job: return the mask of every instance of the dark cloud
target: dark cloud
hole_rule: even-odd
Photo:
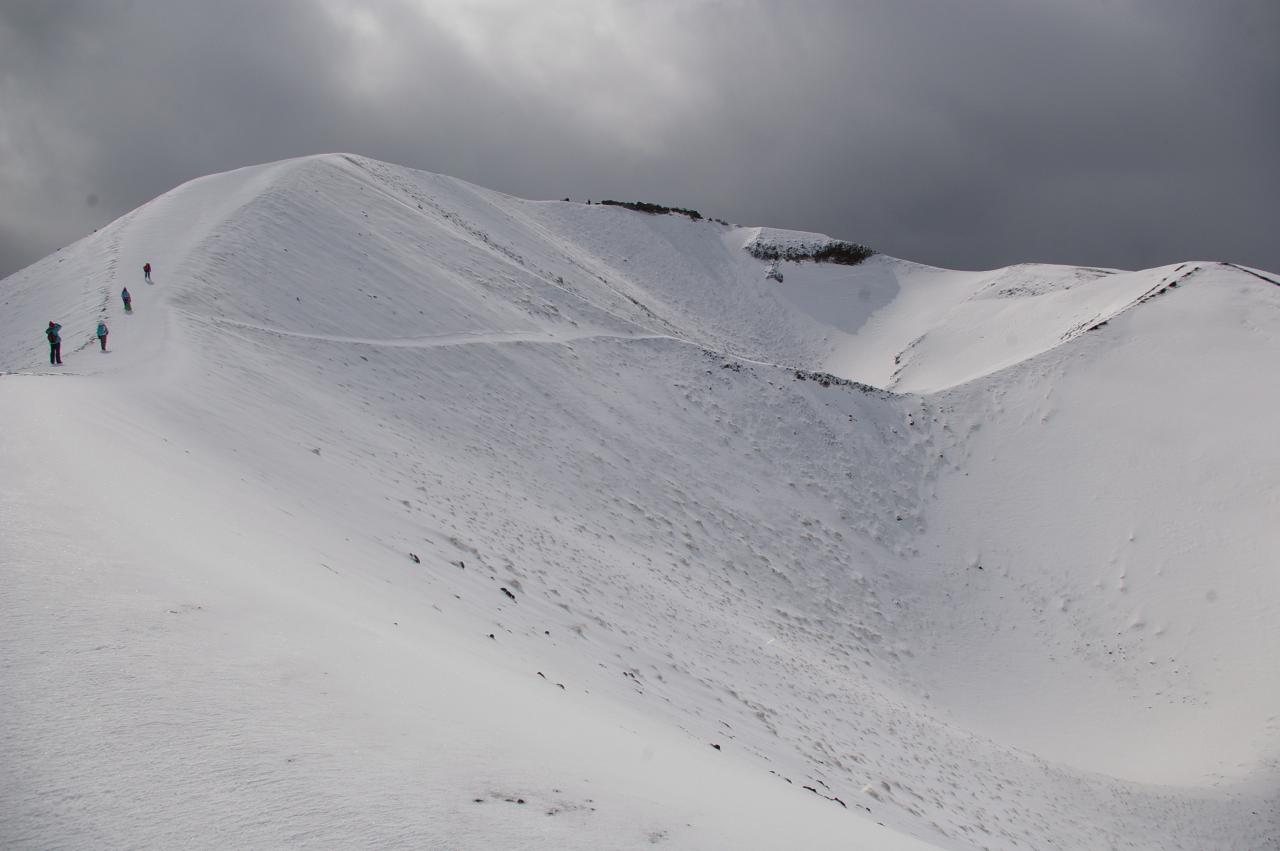
[[[1137,267],[1193,258],[1228,258],[1278,271],[1280,88],[1280,4],[1270,0],[1073,0],[1026,0],[813,2],[612,0],[531,4],[513,0],[300,0],[195,2],[12,0],[0,6],[0,274],[6,274],[185,180],[228,168],[321,151],[346,150],[459,177],[525,197],[635,198],[693,207],[734,221],[822,231],[925,262],[960,267],[988,267],[1026,260]]]

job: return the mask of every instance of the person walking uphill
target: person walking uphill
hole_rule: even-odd
[[[51,365],[61,365],[60,347],[61,345],[60,333],[61,325],[52,321],[50,321],[46,330],[46,334],[50,347],[50,361]]]
[[[101,351],[105,352],[108,333],[108,328],[104,320],[100,320],[96,329],[96,335],[100,343]]]
[[[151,283],[151,266],[149,262],[145,262],[143,267],[144,275],[144,279],[147,283]]]
[[[121,296],[123,301],[125,312],[132,312],[131,304],[132,298],[126,286],[122,289]]]

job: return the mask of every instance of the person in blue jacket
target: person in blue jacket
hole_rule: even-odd
[[[106,347],[105,349],[108,333],[108,328],[104,320],[100,320],[96,329],[96,335],[100,343],[101,351],[106,352]]]
[[[51,365],[61,365],[60,347],[61,345],[60,333],[61,325],[52,321],[50,321],[46,330],[46,334],[50,347],[50,361]]]
[[[121,296],[123,301],[125,312],[131,312],[131,296],[126,285],[126,287],[122,289]]]

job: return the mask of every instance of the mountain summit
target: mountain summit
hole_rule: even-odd
[[[0,713],[0,843],[7,847],[234,846],[545,848],[1276,848],[1280,755],[1279,523],[1280,389],[1265,375],[1280,358],[1280,282],[1270,273],[1204,260],[1137,272],[1037,265],[968,273],[920,266],[830,238],[608,204],[521,200],[449,178],[338,153],[253,167],[190,181],[0,283],[0,518],[0,644],[6,711]],[[43,329],[61,323],[63,366],[49,365]],[[105,353],[93,335],[100,318],[111,327]]]

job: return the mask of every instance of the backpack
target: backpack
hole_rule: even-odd
[[[59,338],[57,331],[51,328],[47,329],[47,338],[50,343],[54,343],[58,342]]]

